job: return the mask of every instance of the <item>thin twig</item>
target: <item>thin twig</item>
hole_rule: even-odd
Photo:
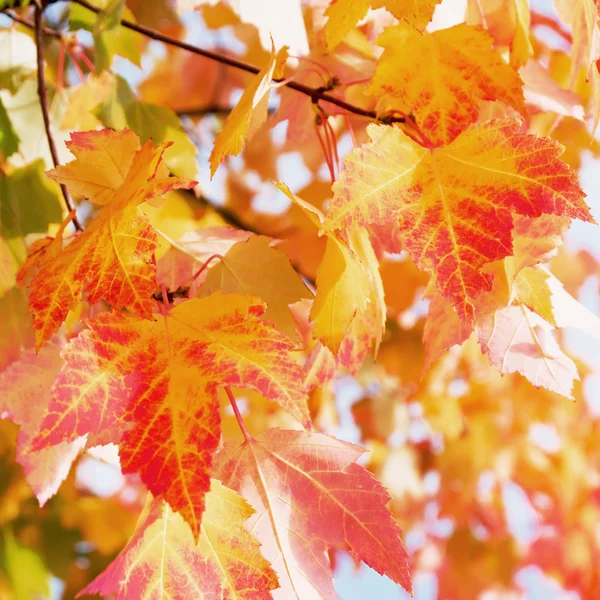
[[[31,21],[22,17],[21,17],[9,9],[4,9],[1,11],[3,13],[15,22],[25,26],[32,29],[35,29],[35,24]],[[46,35],[59,39],[63,39],[63,34],[56,30],[45,27],[44,26],[43,30]]]
[[[209,199],[202,194],[197,200],[201,203],[213,210],[221,216],[226,223],[238,229],[249,231],[258,235],[264,235],[250,224],[243,221],[237,214],[237,213],[222,205]]]
[[[60,165],[57,150],[51,130],[48,99],[44,67],[43,29],[42,24],[43,9],[41,5],[36,2],[34,16],[34,24],[37,52],[37,72],[38,94],[43,117],[46,135],[53,163],[56,168]],[[68,210],[75,211],[75,205],[68,190],[64,184],[59,184]],[[73,217],[73,224],[78,231],[83,231],[84,227],[75,213]]]
[[[261,71],[259,67],[245,62],[239,59],[201,48],[177,39],[145,26],[131,22],[125,19],[121,19],[122,26],[153,39],[188,51],[192,53],[250,73],[257,74]],[[330,94],[327,86],[315,88],[293,81],[289,81],[284,85],[310,97],[313,103],[323,101],[337,106],[351,113],[377,120],[383,120],[387,123],[398,122],[405,122],[404,117],[390,116],[383,119],[373,110],[367,110],[349,103]],[[73,0],[71,1],[82,6],[95,13],[101,13],[100,9],[85,0]],[[272,80],[278,83],[282,82],[283,78]]]

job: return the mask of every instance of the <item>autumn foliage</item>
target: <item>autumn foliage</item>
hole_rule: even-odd
[[[524,598],[522,573],[537,573],[537,585],[576,592],[582,600],[600,598],[600,421],[594,403],[592,339],[600,339],[600,319],[580,301],[581,289],[597,291],[598,264],[592,253],[569,244],[569,229],[589,237],[595,222],[579,174],[600,151],[595,135],[600,115],[600,5],[592,0],[555,0],[554,12],[540,12],[526,0],[155,0],[72,0],[65,2],[0,0],[0,458],[0,599],[100,597],[117,599],[328,600],[336,598],[336,570],[348,554],[419,598],[421,575],[435,576],[439,599]],[[517,513],[530,515],[529,532],[513,523]],[[577,352],[572,329],[587,336]]]

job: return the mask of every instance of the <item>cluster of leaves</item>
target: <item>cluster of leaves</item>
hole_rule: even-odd
[[[600,595],[595,566],[599,553],[598,421],[585,399],[581,383],[591,370],[565,348],[564,329],[575,327],[600,338],[600,320],[575,298],[599,266],[591,255],[561,247],[572,220],[594,223],[577,175],[583,152],[600,153],[593,136],[600,117],[600,35],[597,6],[590,0],[556,0],[557,17],[535,13],[526,0],[287,0],[248,2],[159,1],[75,0],[46,10],[41,31],[42,2],[16,10],[0,2],[7,24],[0,29],[0,401],[1,429],[0,596],[18,600],[47,596],[50,574],[63,581],[63,597],[98,594],[116,598],[216,598],[296,600],[334,598],[333,572],[338,552],[347,552],[411,592],[411,573],[435,572],[441,598],[474,598],[486,591],[515,591],[518,570],[533,564],[585,599]],[[510,527],[508,489],[520,489],[537,521],[535,537],[521,540]],[[189,27],[202,32],[200,47],[183,42]],[[152,64],[135,87],[131,64],[139,66]],[[39,86],[45,78],[50,104],[47,112]],[[364,448],[341,440],[352,435],[350,422]],[[158,55],[150,38],[167,42]],[[349,387],[359,392],[349,410]],[[54,139],[59,157],[47,149]]]

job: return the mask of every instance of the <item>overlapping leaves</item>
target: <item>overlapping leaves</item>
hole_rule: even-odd
[[[154,306],[152,295],[155,285],[155,268],[152,259],[156,244],[156,235],[145,216],[137,209],[140,203],[174,189],[191,187],[195,182],[170,176],[161,160],[166,144],[153,149],[150,141],[140,148],[137,136],[128,130],[117,132],[101,130],[72,135],[69,149],[78,157],[74,161],[49,173],[53,178],[104,207],[86,230],[65,244],[62,231],[32,261],[38,269],[31,284],[29,307],[32,313],[38,349],[54,334],[85,291],[89,302],[93,303],[103,299],[115,307],[124,307],[146,317],[150,315]]]
[[[561,215],[588,221],[592,220],[574,172],[559,159],[561,149],[554,141],[518,134],[518,122],[496,121],[469,129],[448,146],[430,150],[416,143],[397,127],[369,126],[371,142],[349,154],[344,161],[346,169],[334,187],[334,196],[324,228],[328,231],[363,226],[379,227],[381,244],[390,251],[404,246],[419,267],[434,274],[439,292],[452,303],[461,319],[467,322],[473,321],[473,302],[482,292],[491,290],[493,278],[481,270],[484,265],[512,254],[512,235],[514,215],[537,217],[543,214]]]
[[[290,354],[291,342],[267,323],[257,318],[265,311],[265,305],[249,296],[216,294],[203,299],[191,300],[173,308],[167,316],[143,320],[116,312],[105,314],[89,323],[90,329],[82,333],[64,352],[65,365],[53,385],[49,406],[34,443],[37,450],[88,434],[98,443],[119,443],[123,472],[137,472],[153,494],[164,499],[188,521],[196,537],[199,533],[205,495],[209,489],[212,455],[219,443],[220,419],[217,393],[219,385],[255,389],[268,399],[276,401],[309,429],[310,422],[302,386],[302,370]]]

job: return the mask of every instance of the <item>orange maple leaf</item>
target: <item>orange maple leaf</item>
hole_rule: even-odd
[[[125,547],[108,568],[85,588],[79,595],[89,594],[114,595],[115,600],[152,600],[165,597],[175,600],[188,600],[192,598],[229,598],[239,600],[270,600],[271,590],[277,587],[277,577],[260,551],[258,542],[243,524],[254,512],[245,500],[216,480],[212,480],[210,490],[206,496],[206,507],[198,541],[195,540],[181,516],[175,514],[162,501],[149,497],[134,534]]]
[[[406,553],[401,540],[401,531],[386,507],[389,497],[384,487],[365,469],[355,462],[365,449],[322,434],[272,429],[242,444],[228,443],[215,459],[215,476],[246,498],[256,511],[249,521],[249,526],[262,545],[262,551],[277,573],[281,587],[273,592],[273,600],[303,600],[335,597],[331,567],[325,551],[346,544],[354,556],[410,591],[411,586]]]
[[[553,140],[518,134],[519,122],[500,120],[469,128],[447,147],[430,149],[420,146],[396,127],[371,125],[368,130],[372,142],[354,150],[344,160],[345,169],[334,187],[334,195],[323,231],[327,232],[359,226],[370,226],[383,232],[380,241],[384,249],[395,250],[401,241],[419,268],[435,273],[438,289],[452,304],[465,322],[473,322],[473,301],[482,291],[491,290],[493,276],[481,271],[484,264],[512,255],[513,214],[519,214],[531,217],[552,214],[593,222],[575,173],[558,158],[563,149]],[[389,235],[390,223],[397,224]]]
[[[157,316],[152,320],[143,320],[120,313],[105,314],[89,323],[90,327],[65,349],[64,358],[67,364],[56,379],[48,409],[35,442],[38,450],[91,432],[99,443],[120,443],[121,465],[125,473],[137,472],[153,494],[162,497],[189,522],[194,534],[198,535],[210,474],[212,455],[219,443],[220,419],[217,392],[219,386],[232,386],[256,390],[266,398],[277,402],[309,429],[310,423],[303,385],[303,370],[290,354],[292,342],[268,323],[258,318],[266,309],[265,304],[250,296],[216,293],[211,296],[182,303],[171,310],[165,320]]]
[[[101,130],[73,134],[68,148],[78,157],[75,161],[49,172],[50,176],[104,207],[86,230],[78,235],[63,248],[63,227],[56,237],[34,260],[39,269],[32,282],[29,303],[36,335],[36,343],[38,350],[59,327],[85,290],[90,304],[104,299],[115,307],[125,307],[145,317],[150,317],[154,305],[152,293],[156,285],[153,255],[158,240],[146,216],[139,211],[138,205],[153,197],[160,196],[173,189],[191,187],[196,183],[183,178],[169,177],[161,156],[169,144],[164,144],[154,149],[149,141],[140,150],[138,137],[127,129],[119,132]]]
[[[484,100],[500,100],[526,116],[521,80],[515,70],[505,63],[493,48],[493,38],[484,30],[462,24],[457,26],[432,33],[420,33],[408,24],[387,28],[376,42],[385,48],[376,68],[374,76],[367,92],[390,102],[394,109],[400,100],[399,108],[406,114],[411,114],[432,145],[441,146],[451,142],[470,125],[477,120],[480,102]]]

